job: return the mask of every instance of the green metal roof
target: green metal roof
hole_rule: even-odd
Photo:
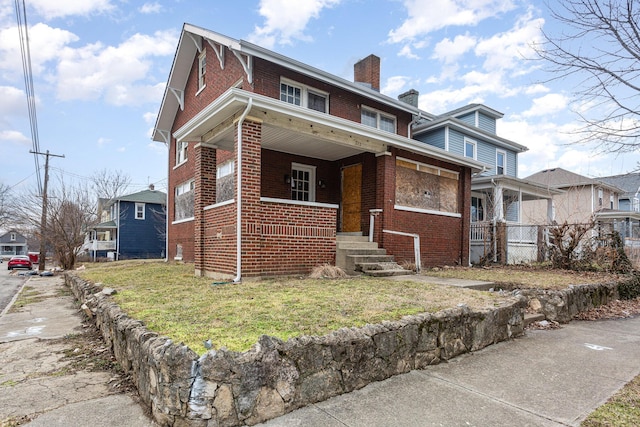
[[[139,192],[119,197],[115,200],[132,202],[145,203],[166,204],[166,199],[167,195],[163,192],[155,190],[145,190]]]

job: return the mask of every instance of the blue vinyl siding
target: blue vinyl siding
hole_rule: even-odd
[[[159,258],[164,255],[165,245],[164,238],[160,238],[158,227],[161,231],[165,225],[164,212],[161,205],[150,203],[145,204],[145,220],[135,219],[135,203],[131,202],[120,202],[120,230],[119,245],[120,259],[135,258]]]
[[[458,119],[470,125],[475,127],[476,125],[476,121],[475,116],[476,118],[475,112],[473,112],[461,116],[455,117]]]
[[[505,215],[505,219],[510,222],[519,222],[518,214],[519,212],[519,203],[515,202],[508,205],[507,204]]]
[[[464,156],[464,135],[457,131],[452,129],[448,129],[449,135],[449,152],[462,156]]]
[[[489,132],[493,134],[496,134],[496,120],[492,117],[479,113],[479,128],[485,131]]]
[[[445,150],[445,129],[438,129],[437,131],[431,132],[427,134],[423,134],[416,137],[416,139],[427,144]]]

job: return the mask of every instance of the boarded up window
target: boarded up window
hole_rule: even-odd
[[[435,211],[458,213],[458,173],[398,158],[396,162],[396,204],[403,206]]]

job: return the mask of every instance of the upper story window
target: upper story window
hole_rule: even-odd
[[[386,114],[376,110],[362,106],[361,111],[361,123],[368,126],[374,127],[378,129],[393,133],[396,133],[396,119],[394,116]]]
[[[182,141],[176,143],[176,165],[183,163],[187,160],[187,152],[188,142]]]
[[[464,156],[469,158],[476,159],[477,157],[477,152],[476,150],[477,146],[476,141],[466,138],[464,138]]]
[[[10,241],[16,241],[16,233],[12,233],[14,232],[10,233]]]
[[[496,173],[499,175],[504,175],[506,171],[506,153],[503,151],[497,151],[496,154]]]
[[[598,206],[601,207],[603,206],[603,189],[598,189]]]
[[[145,203],[135,203],[135,219],[142,220],[146,219],[145,218]]]
[[[202,50],[204,51],[199,55],[198,60],[198,89],[200,90],[204,88],[206,84],[206,51]]]
[[[285,102],[304,107],[325,113],[328,111],[328,94],[326,93],[286,79],[282,79],[280,85],[280,100]]]
[[[612,192],[610,195],[610,209],[614,209],[614,196]]]

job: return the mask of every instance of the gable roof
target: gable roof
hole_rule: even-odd
[[[589,178],[585,176],[560,168],[553,168],[540,171],[524,179],[537,182],[550,188],[561,188],[585,186],[595,186],[604,187],[619,193],[623,191],[619,188],[596,179]]]
[[[24,244],[27,240],[26,237],[16,231],[12,230],[11,230],[1,235],[0,236],[0,243],[20,243]],[[10,238],[12,233],[15,234],[16,239],[15,240],[11,240]]]
[[[136,202],[141,203],[166,204],[167,195],[163,192],[155,190],[144,190],[139,192],[138,192],[116,198],[115,200],[119,201]]]
[[[159,112],[152,135],[152,140],[168,143],[170,133],[174,118],[179,108],[191,67],[193,58],[204,41],[208,42],[218,54],[226,48],[230,50],[241,62],[245,71],[245,76],[250,84],[252,80],[252,65],[254,57],[263,59],[299,73],[392,107],[415,115],[430,118],[435,116],[407,103],[387,96],[362,84],[350,81],[243,40],[237,40],[185,22],[180,38]]]
[[[640,190],[640,173],[630,173],[626,174],[597,178],[601,181],[606,183],[610,185],[616,186],[624,191],[624,196],[628,197],[632,197],[636,195]]]
[[[483,104],[473,103],[447,112],[436,117],[442,117],[459,116],[477,111],[479,111],[495,119],[501,119],[504,115],[504,114]]]

